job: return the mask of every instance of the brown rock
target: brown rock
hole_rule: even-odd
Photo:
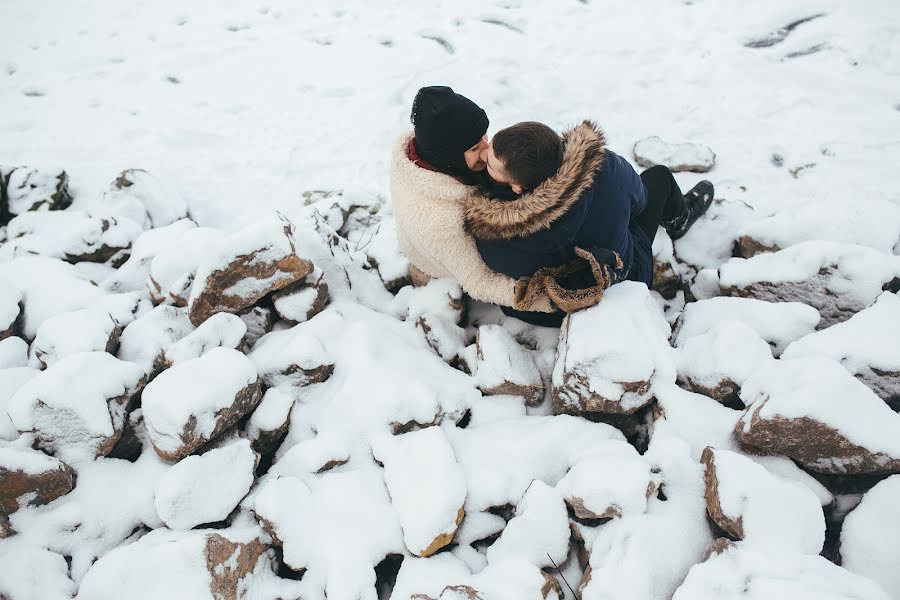
[[[167,460],[180,460],[199,449],[210,441],[215,439],[256,408],[262,397],[262,381],[258,379],[241,390],[237,393],[233,403],[216,414],[216,425],[208,437],[197,431],[197,422],[196,417],[192,416],[185,425],[180,437],[181,446],[172,452],[157,447],[156,443],[153,443],[154,448],[159,456]],[[153,442],[153,434],[151,430],[151,442]]]
[[[531,354],[518,343],[506,329],[496,325],[483,325],[477,330],[476,337],[477,376],[479,388],[485,395],[511,395],[524,397],[527,406],[538,406],[544,399],[544,385],[542,377]]]
[[[430,556],[451,542],[455,534],[455,530],[452,532],[440,534],[428,547],[418,555],[423,558]],[[458,528],[464,517],[465,512],[464,507],[460,507],[455,521]]]
[[[759,414],[770,398],[761,398],[750,406],[737,423],[734,431],[737,439],[743,444],[773,454],[785,454],[809,470],[829,474],[863,474],[900,473],[900,459],[871,451],[855,444],[827,424],[807,417],[789,419],[778,416],[761,418]]]
[[[209,535],[206,540],[205,555],[207,567],[211,577],[210,589],[212,596],[218,600],[238,600],[244,597],[246,593],[239,593],[239,587],[241,580],[253,571],[261,556],[266,552],[267,548],[258,538],[245,543],[234,542],[223,536],[215,533]]]
[[[61,496],[70,492],[74,488],[75,473],[68,465],[56,459],[31,450],[21,450],[5,449],[0,456],[0,513],[9,515],[23,506],[38,506],[46,504]],[[27,473],[21,469],[13,468],[12,462],[3,459],[7,453],[22,454],[24,459],[29,454],[39,455],[44,462],[55,464],[55,468],[50,468],[39,473]]]
[[[722,510],[718,493],[718,481],[715,462],[715,456],[712,447],[705,447],[701,457],[701,462],[705,467],[704,477],[705,485],[705,497],[709,516],[717,525],[733,538],[742,539],[744,535],[742,517],[731,519],[725,516]]]
[[[72,204],[72,198],[68,189],[69,178],[65,171],[52,173],[26,167],[0,168],[0,226],[5,225],[11,218],[24,212],[43,209],[60,210],[67,208]]]
[[[246,254],[235,254],[228,259],[224,267],[211,269],[205,276],[202,291],[192,300],[190,308],[190,317],[193,324],[198,326],[214,313],[222,311],[236,313],[254,304],[269,293],[283,288],[309,275],[314,269],[312,262],[297,255],[292,236],[293,231],[291,224],[285,224],[282,229],[282,234],[287,238],[291,251],[275,259],[264,257],[271,247],[265,246]],[[206,272],[201,264],[197,277]],[[232,290],[237,286],[242,287],[239,294]]]
[[[680,276],[675,270],[671,262],[654,262],[653,290],[658,292],[664,299],[673,299],[682,287],[682,281]]]
[[[434,598],[425,594],[414,594],[410,596],[410,600],[485,600],[484,596],[473,587],[465,585],[452,585],[445,587],[438,598]]]
[[[713,386],[701,385],[688,376],[685,381],[686,386],[690,391],[707,396],[717,401],[730,408],[741,410],[744,406],[739,397],[740,390],[740,386],[730,379],[726,378],[722,379]]]
[[[272,298],[276,312],[284,319],[297,323],[307,321],[326,308],[330,300],[328,286],[322,271],[318,270],[298,281],[272,294]],[[299,303],[296,301],[302,293],[303,301]]]
[[[745,258],[749,258],[758,254],[772,252],[776,252],[782,248],[774,244],[767,245],[760,242],[747,235],[741,235],[734,245],[738,256]]]
[[[247,326],[247,331],[242,342],[241,350],[245,352],[249,351],[260,338],[271,331],[277,319],[274,309],[266,307],[254,306],[237,314]]]
[[[414,265],[410,264],[409,273],[409,277],[412,284],[417,287],[423,287],[428,284],[431,279],[431,277],[419,269]]]
[[[13,536],[16,532],[12,527],[7,516],[1,513],[0,514],[0,540],[8,538]],[[0,600],[4,600],[4,596],[0,592]]]
[[[565,414],[580,415],[584,413],[601,413],[619,415],[630,415],[650,404],[652,397],[648,397],[643,403],[628,409],[623,409],[621,401],[606,398],[590,389],[584,376],[576,373],[565,373],[563,377],[563,385],[553,389],[553,414]],[[624,390],[623,399],[627,396],[645,396],[650,388],[650,380],[646,381],[620,383]],[[577,398],[577,403],[570,402],[571,398]]]

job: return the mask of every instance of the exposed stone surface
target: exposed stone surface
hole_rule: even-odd
[[[84,211],[67,210],[63,211],[50,211],[28,212],[13,219],[7,227],[8,242],[2,247],[5,256],[14,256],[23,253],[37,254],[64,260],[71,263],[84,262],[105,262],[120,252],[129,248],[142,232],[140,226],[129,219],[106,216],[94,216]]]
[[[708,147],[694,143],[688,143],[674,144],[665,142],[658,137],[652,136],[638,141],[633,148],[633,155],[640,166],[647,168],[657,165],[664,165],[674,172],[689,171],[703,173],[710,171],[715,164],[715,155]]]
[[[275,310],[283,319],[297,323],[307,321],[320,312],[326,307],[329,301],[328,286],[321,270],[315,270],[303,279],[272,293],[272,299]]]
[[[238,600],[245,597],[247,591],[240,588],[241,581],[253,571],[258,561],[267,548],[257,537],[247,542],[237,542],[217,533],[212,533],[206,537],[205,555],[207,568],[212,579],[210,588],[213,598],[224,600]]]
[[[478,330],[476,337],[476,375],[480,390],[487,395],[514,395],[524,397],[527,405],[532,406],[538,405],[543,401],[544,393],[543,380],[531,354],[519,344],[506,329],[497,325],[483,325]]]
[[[273,308],[255,306],[238,313],[238,315],[247,326],[247,330],[242,343],[241,350],[245,352],[249,351],[260,338],[271,331],[277,319],[277,315]]]
[[[155,304],[166,303],[181,307],[187,306],[199,264],[216,252],[226,237],[220,230],[207,227],[191,227],[180,233],[168,247],[162,249],[151,259],[150,272],[147,282],[151,298]]]
[[[74,471],[62,461],[30,449],[0,448],[0,513],[8,515],[25,506],[37,506],[45,504],[71,491],[74,485]]]
[[[0,226],[5,225],[13,217],[28,211],[45,210],[61,210],[69,207],[72,201],[68,188],[68,176],[65,171],[48,171],[26,167],[0,167]]]
[[[777,252],[781,248],[773,244],[765,244],[754,239],[748,235],[741,235],[736,242],[736,251],[739,256],[745,258],[750,258],[758,254],[773,252]]]
[[[188,216],[188,208],[182,196],[167,186],[164,182],[142,169],[133,168],[122,170],[104,193],[100,202],[104,209],[129,218],[146,228],[161,228]]]
[[[199,266],[189,301],[191,321],[197,326],[218,311],[236,313],[250,306],[269,293],[283,288],[309,275],[314,269],[313,263],[297,255],[293,239],[293,226],[286,222],[266,222],[250,227],[226,238],[217,252]]]

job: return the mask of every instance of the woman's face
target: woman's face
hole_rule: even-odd
[[[479,172],[485,170],[486,166],[486,163],[483,159],[483,153],[488,147],[488,138],[486,132],[480,141],[465,152],[464,155],[465,160],[468,167],[471,171]]]

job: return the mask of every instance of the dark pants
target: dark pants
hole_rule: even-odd
[[[659,225],[664,221],[668,221],[682,214],[684,201],[682,193],[670,170],[666,166],[658,165],[641,172],[640,177],[645,187],[647,198],[647,205],[644,211],[631,221],[636,224],[645,232],[652,244]]]

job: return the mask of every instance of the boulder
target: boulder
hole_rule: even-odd
[[[66,356],[21,386],[9,402],[8,411],[14,425],[21,432],[33,432],[37,446],[69,462],[109,455],[125,427],[126,415],[134,397],[140,392],[146,382],[143,370],[135,364],[120,360],[105,352],[87,352]]]
[[[166,368],[179,363],[198,358],[213,348],[222,347],[235,349],[239,347],[247,331],[247,326],[241,318],[233,314],[227,313],[217,313],[202,323],[202,324],[166,349],[164,361]]]
[[[723,543],[718,546],[719,552],[712,555],[707,561],[693,567],[673,596],[673,600],[769,600],[775,598],[814,598],[818,600],[888,600],[889,596],[875,583],[863,577],[853,574],[822,557],[790,552],[776,552],[764,547]]]
[[[269,387],[278,387],[284,385],[295,387],[304,387],[325,381],[333,374],[335,363],[322,340],[343,323],[343,319],[335,313],[325,312],[307,322],[299,324],[287,330],[274,331],[262,337],[254,346],[252,352],[248,355],[254,363],[265,385]]]
[[[515,509],[515,514],[509,521],[498,539],[487,550],[488,564],[512,559],[523,560],[539,568],[549,568],[564,563],[568,555],[570,531],[566,505],[559,491],[538,479],[530,485]]]
[[[891,598],[900,597],[900,573],[896,567],[900,562],[900,546],[896,543],[900,532],[900,475],[894,475],[877,484],[863,496],[862,501],[844,519],[840,535],[840,553],[842,566],[852,572],[871,579],[880,584]]]
[[[238,315],[245,324],[247,328],[241,347],[241,351],[248,352],[255,345],[257,341],[272,330],[278,317],[274,309],[260,306],[255,306],[237,313]]]
[[[131,168],[122,171],[103,193],[98,204],[106,211],[129,218],[141,225],[143,229],[162,228],[188,216],[188,207],[182,196],[145,170]]]
[[[165,247],[160,249],[152,259],[147,284],[151,297],[156,304],[172,304],[179,307],[187,306],[194,280],[199,264],[215,254],[225,238],[225,234],[217,229],[205,227],[192,227],[186,229],[178,235]]]
[[[675,144],[666,142],[655,136],[640,139],[633,147],[633,155],[639,165],[646,168],[658,165],[664,165],[674,172],[688,171],[702,173],[710,171],[715,164],[715,154],[706,146],[694,143],[687,143]]]
[[[38,506],[46,504],[71,491],[74,486],[75,473],[68,465],[57,459],[29,448],[0,447],[0,514],[8,515],[25,506]]]
[[[602,302],[590,308],[568,315],[562,325],[556,362],[553,373],[553,409],[555,413],[600,413],[620,415],[630,415],[652,402],[651,381],[675,381],[675,372],[668,340],[670,330],[660,308],[644,284],[626,281],[609,288]]]
[[[5,225],[11,218],[29,211],[50,210],[61,210],[69,207],[72,201],[68,188],[69,178],[65,171],[58,171],[43,169],[37,169],[24,167],[0,167],[0,226]]]
[[[572,510],[576,518],[586,520],[608,519],[646,512],[648,499],[656,494],[658,482],[652,472],[650,464],[641,458],[635,449],[628,444],[610,442],[608,451],[598,451],[579,460],[559,482],[556,487]]]
[[[121,251],[129,249],[142,232],[140,226],[129,219],[106,216],[93,216],[84,211],[67,210],[63,211],[52,211],[28,212],[12,219],[7,227],[8,242],[3,246],[3,254],[9,257],[25,254],[33,254],[61,259],[71,263],[84,262],[105,262]]]
[[[12,336],[18,335],[22,313],[22,295],[17,288],[3,286],[0,290],[0,341]]]
[[[161,457],[170,460],[178,460],[192,453],[225,431],[254,409],[261,399],[261,384],[253,364],[246,356],[234,349],[218,347],[210,350],[198,358],[182,362],[163,372],[146,387],[142,396],[143,415],[153,447]]]
[[[317,269],[301,280],[273,293],[272,298],[275,310],[281,318],[296,323],[307,321],[323,310],[329,302],[328,287],[321,270]]]
[[[544,385],[542,377],[531,354],[516,341],[506,329],[498,325],[481,325],[476,335],[476,378],[480,390],[487,395],[516,395],[525,398],[526,405],[536,406],[543,402],[544,394]]]
[[[844,322],[806,336],[790,345],[784,353],[784,358],[797,358],[807,356],[824,356],[836,361],[869,387],[895,411],[900,411],[900,344],[896,344],[900,336],[900,296],[890,292],[882,292],[874,305],[863,310]]]
[[[152,262],[157,255],[170,249],[175,248],[180,237],[187,231],[198,227],[192,220],[185,218],[164,227],[145,231],[133,242],[128,259],[112,274],[102,281],[101,287],[112,292],[122,292],[135,291],[145,293],[148,288],[148,283]]]
[[[464,516],[463,507],[466,495],[466,483],[462,468],[458,465],[452,448],[439,427],[432,427],[398,436],[383,436],[373,441],[373,456],[384,465],[384,479],[394,507],[397,511],[404,534],[404,540],[409,551],[418,556],[425,557],[430,556],[451,542],[456,531]]]
[[[364,248],[366,255],[373,261],[386,289],[394,292],[411,282],[409,275],[410,263],[401,251],[396,231],[396,225],[394,219],[383,219],[377,225],[377,229],[374,234],[367,236],[368,240]]]
[[[785,454],[809,470],[827,474],[873,474],[900,473],[900,415],[896,414],[866,386],[855,378],[835,361],[821,357],[774,360],[745,381],[741,393],[741,399],[747,408],[735,427],[735,435],[742,444],[770,453]]]
[[[199,456],[185,457],[162,476],[157,485],[154,502],[159,515],[168,528],[175,530],[188,530],[203,524],[224,521],[248,492],[255,479],[254,473],[260,457],[252,448],[249,440],[239,439],[219,447],[212,449]]]
[[[28,365],[28,354],[29,346],[21,337],[12,336],[0,340],[0,370],[12,368],[23,367]]]
[[[166,352],[173,344],[182,339],[194,330],[185,308],[165,305],[156,307],[126,326],[119,339],[119,347],[117,355],[120,359],[132,362],[140,366],[150,380],[166,367]]]
[[[821,553],[825,538],[825,522],[823,510],[815,494],[802,485],[776,477],[751,459],[734,452],[706,447],[700,460],[705,465],[706,504],[710,518],[731,537],[774,550],[780,550],[814,555]]]
[[[248,227],[224,239],[216,251],[198,266],[195,282],[188,301],[192,323],[198,325],[217,312],[238,312],[254,304],[265,295],[301,280],[314,270],[313,263],[297,254],[293,236],[293,226],[289,221],[269,220]]]
[[[288,430],[290,422],[290,413],[295,400],[290,394],[278,388],[268,388],[264,394],[260,403],[251,415],[246,427],[246,432],[253,445],[254,449],[260,454],[265,455],[275,451]]]
[[[851,244],[822,241],[807,241],[773,253],[760,254],[749,259],[733,258],[718,269],[722,295],[752,298],[774,302],[799,301],[816,308],[822,317],[818,328],[824,328],[848,319],[856,313],[873,304],[882,291],[896,278],[900,277],[900,256],[883,253],[868,247]]]
[[[53,364],[66,356],[81,352],[105,352],[115,355],[118,348],[122,328],[108,312],[96,309],[83,309],[60,314],[45,320],[39,328],[30,349],[30,358],[31,366],[43,369]]]
[[[268,548],[256,528],[208,530],[174,531],[162,528],[151,532],[133,543],[120,546],[100,558],[85,575],[79,590],[79,600],[111,600],[124,597],[189,598],[200,600],[240,600],[248,597],[247,591],[256,576],[269,560]],[[267,578],[273,577],[270,570]]]
[[[70,577],[68,563],[62,554],[48,550],[34,543],[19,540],[22,536],[17,536],[0,543],[0,563],[3,567],[0,571],[0,596],[7,600],[36,600],[72,598],[77,590],[77,585]]]

